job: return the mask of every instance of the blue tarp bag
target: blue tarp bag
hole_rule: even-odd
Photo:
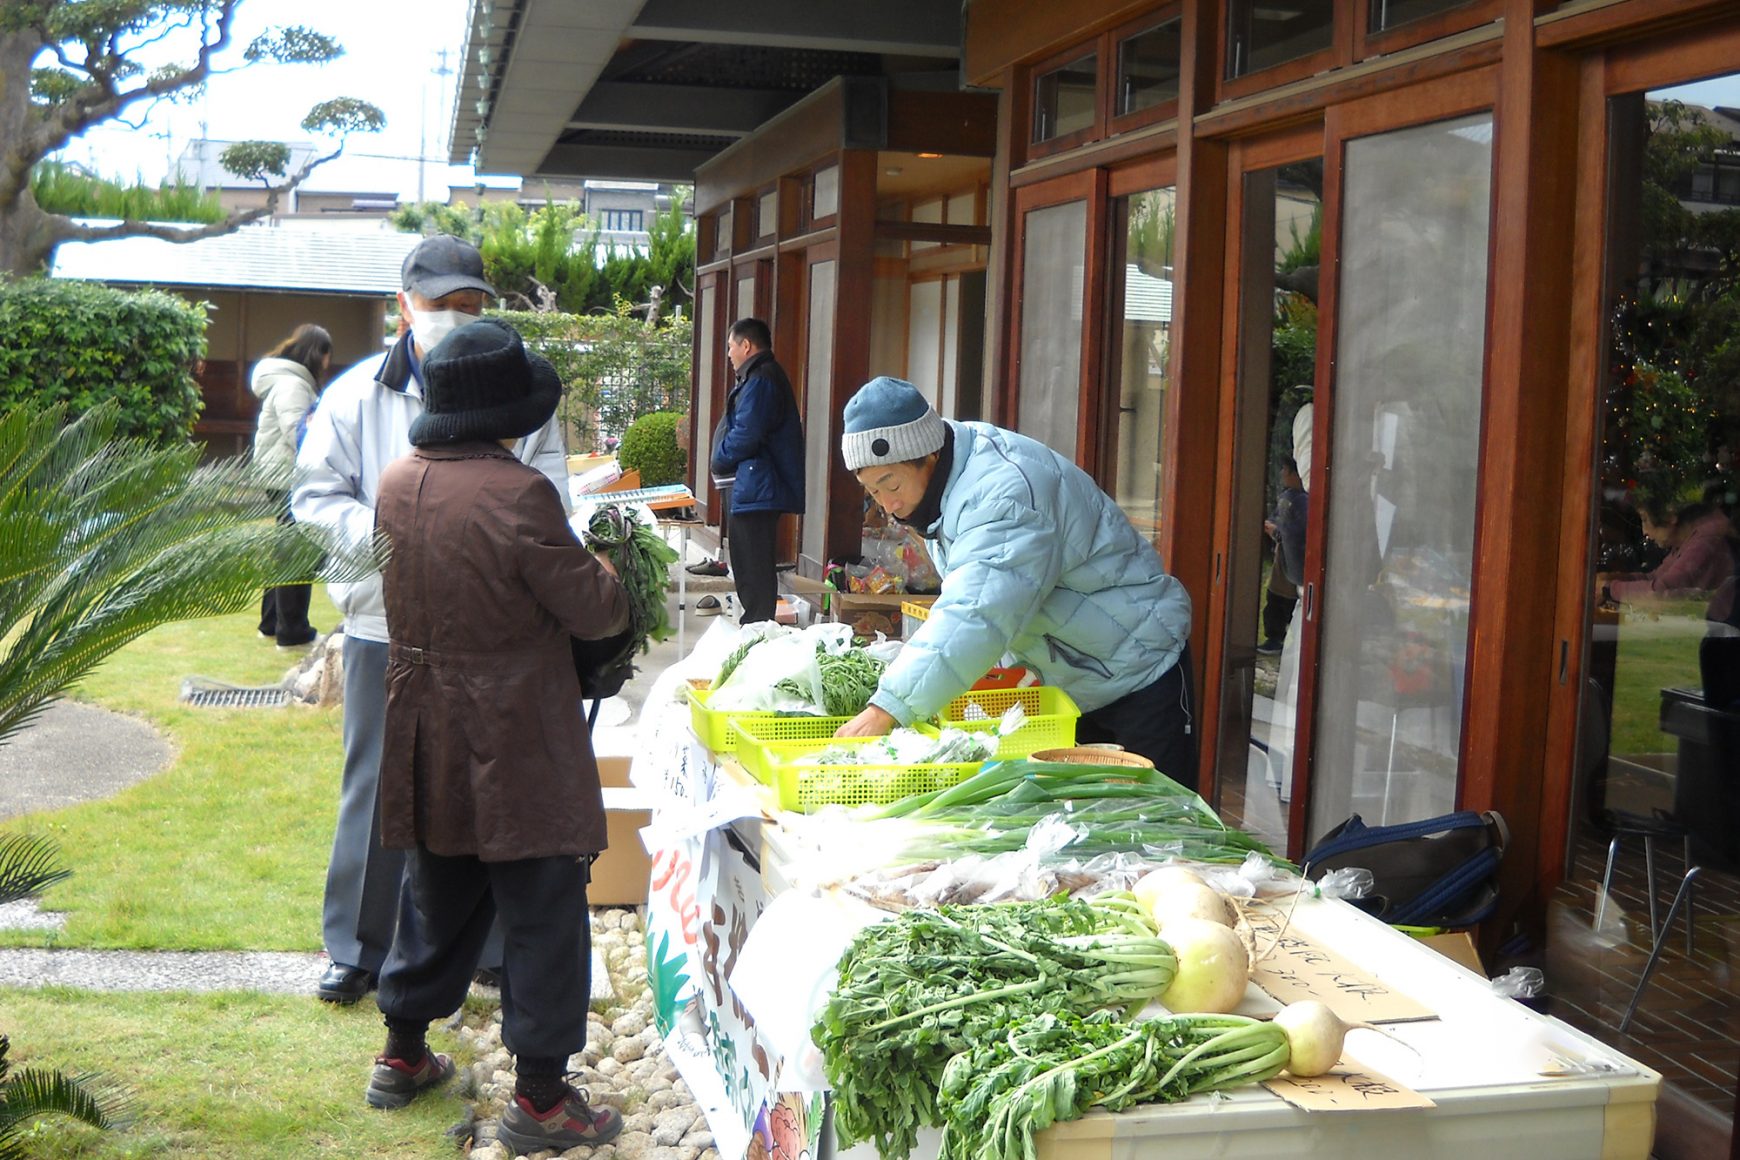
[[[1495,878],[1508,840],[1508,829],[1498,812],[1461,811],[1423,820],[1380,827],[1369,827],[1357,813],[1327,833],[1305,858],[1307,876],[1317,879],[1327,871],[1348,867],[1361,867],[1373,873],[1375,884],[1371,894],[1353,903],[1389,924],[1455,927],[1471,926],[1489,916],[1497,906],[1498,894]]]

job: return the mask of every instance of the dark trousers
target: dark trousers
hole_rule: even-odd
[[[1152,760],[1158,770],[1192,790],[1197,789],[1198,763],[1198,739],[1195,731],[1190,655],[1187,647],[1172,668],[1151,684],[1084,715],[1077,722],[1076,738],[1079,743],[1115,742],[1127,750]]]
[[[407,853],[396,936],[379,980],[378,1006],[387,1019],[427,1023],[449,1015],[461,1006],[497,916],[505,936],[501,988],[504,1045],[518,1057],[565,1058],[584,1049],[591,987],[590,935],[586,893],[589,865],[585,859],[560,856],[490,863],[471,856],[441,856],[419,847]]]
[[[302,644],[312,637],[314,631],[308,619],[311,597],[311,585],[299,584],[274,587],[265,590],[261,603],[259,630],[263,635],[275,636],[280,644]]]
[[[781,513],[768,511],[732,512],[730,518],[729,545],[730,567],[741,609],[739,621],[744,624],[775,619],[777,599],[776,553],[778,525]]]
[[[1266,591],[1266,596],[1261,616],[1264,637],[1266,641],[1279,642],[1283,640],[1297,605],[1297,597],[1286,597],[1271,588]]]

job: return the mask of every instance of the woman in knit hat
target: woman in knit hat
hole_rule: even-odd
[[[882,376],[861,387],[844,408],[842,450],[846,465],[890,516],[924,535],[942,579],[941,592],[925,621],[886,670],[868,708],[838,731],[841,736],[875,736],[934,714],[998,663],[1017,662],[1066,692],[1083,711],[1076,735],[1082,742],[1111,741],[1153,760],[1159,770],[1194,789],[1197,759],[1186,648],[1191,624],[1190,597],[1108,495],[1081,468],[1032,438],[985,423],[943,420],[915,386]]]
[[[516,1054],[517,1089],[500,1122],[499,1138],[517,1151],[561,1150],[610,1140],[621,1128],[618,1112],[590,1107],[585,1093],[566,1083],[567,1060],[584,1049],[591,984],[586,888],[590,860],[607,845],[601,791],[569,638],[596,639],[619,632],[628,621],[628,600],[611,567],[578,543],[552,481],[508,450],[551,418],[562,390],[557,373],[507,326],[486,318],[451,333],[424,357],[425,410],[409,427],[412,450],[381,473],[375,525],[390,539],[391,557],[383,572],[389,637],[385,733],[378,794],[382,845],[409,850],[394,943],[380,974],[378,1001],[389,1032],[365,1095],[371,1106],[397,1108],[450,1076],[452,1063],[424,1045],[426,1025],[462,1004],[492,924],[498,917],[503,931],[503,1043]]]

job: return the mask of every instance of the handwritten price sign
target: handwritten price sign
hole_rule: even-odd
[[[1344,1064],[1321,1076],[1302,1078],[1282,1075],[1265,1082],[1264,1086],[1288,1102],[1307,1111],[1345,1111],[1434,1107],[1432,1100],[1376,1072],[1356,1065]]]
[[[1281,932],[1281,916],[1253,909],[1248,915],[1259,953],[1274,943],[1274,948],[1256,964],[1252,981],[1282,1005],[1302,999],[1318,999],[1344,1020],[1370,1022],[1409,1020],[1434,1017],[1436,1013],[1414,999],[1373,978],[1340,954],[1294,931]]]

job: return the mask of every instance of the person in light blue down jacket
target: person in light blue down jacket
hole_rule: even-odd
[[[941,592],[925,620],[884,673],[868,708],[838,731],[839,736],[872,736],[931,716],[969,688],[994,665],[1013,660],[1069,694],[1083,712],[1076,734],[1079,742],[1116,742],[1188,787],[1197,785],[1197,757],[1187,645],[1191,624],[1191,598],[1108,495],[1079,467],[1034,439],[986,423],[943,420],[911,383],[881,376],[862,387],[845,406],[842,449],[846,465],[891,516],[923,534],[942,579]]]

